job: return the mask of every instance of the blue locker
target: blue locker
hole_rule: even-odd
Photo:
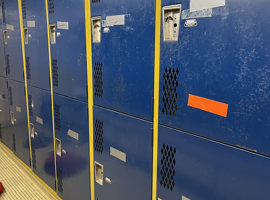
[[[255,199],[268,200],[270,195],[269,187],[270,181],[270,161],[269,157],[265,157],[236,148],[184,133],[175,129],[168,128],[164,126],[159,126],[158,170],[157,197],[162,200],[182,199],[183,200],[225,200],[232,199],[239,200],[251,200]]]
[[[6,41],[5,39],[4,43],[5,41],[5,57],[6,67],[7,77],[13,80],[17,81],[24,82],[23,71],[23,64],[21,46],[21,41],[20,26],[19,22],[18,1],[16,0],[7,0],[2,3],[4,3],[4,7],[5,19],[6,23],[4,28]]]
[[[89,153],[89,141],[88,118],[88,104],[69,98],[60,95],[54,94],[54,112],[55,118],[56,150],[57,179],[58,181],[58,195],[62,198],[68,200],[73,200],[79,198],[83,200],[89,200],[90,196]]]
[[[55,171],[54,158],[53,133],[52,123],[51,100],[51,96],[49,91],[44,90],[34,87],[28,86],[28,100],[29,106],[30,128],[31,141],[32,155],[32,163],[33,171],[46,183],[53,189],[55,189]]]
[[[138,200],[136,199],[147,200],[151,199],[152,181],[152,124],[153,123],[102,108],[94,105],[94,141],[95,177],[95,199],[104,200],[112,199],[123,200]]]
[[[24,30],[25,44],[26,69],[27,73],[28,85],[30,85],[49,90],[50,89],[49,76],[50,76],[49,71],[48,43],[47,38],[46,12],[45,5],[44,1],[28,0],[22,2],[22,9]]]
[[[4,78],[0,77],[0,141],[5,144],[5,145],[11,149],[12,149],[12,140],[11,127],[10,112],[9,108],[10,104],[8,92],[8,87],[7,80]]]
[[[11,123],[11,127],[9,133],[10,134],[9,139],[11,138],[12,140],[11,145],[12,143],[12,149],[15,154],[27,165],[29,166],[30,164],[30,159],[29,140],[28,129],[26,101],[24,83],[19,82],[10,80],[8,80],[9,102],[10,100],[10,115],[6,116],[6,117],[10,119]]]
[[[155,18],[155,0],[148,1],[142,0],[135,1],[131,0],[122,1],[116,0],[112,0],[102,1],[92,0],[91,8],[92,22],[93,75],[94,97],[94,104],[114,110],[152,121],[153,105],[154,48]]]
[[[4,28],[3,19],[3,14],[2,9],[3,5],[1,1],[0,2],[0,76],[5,77],[6,77],[6,71],[5,62],[4,45],[4,34],[3,30],[4,32],[3,26]]]
[[[205,10],[200,10],[202,5],[198,6],[197,2],[192,0],[163,0],[162,4],[165,14],[161,13],[162,19],[166,22],[162,23],[161,36],[160,91],[160,123],[172,127],[226,143],[235,145],[265,154],[270,155],[270,135],[268,131],[270,127],[269,115],[270,111],[269,97],[270,91],[269,83],[270,43],[270,14],[268,10],[270,4],[268,0],[255,1],[249,0],[238,1],[230,0],[224,1],[225,5],[219,3],[215,5],[207,2],[203,5],[211,5]],[[203,102],[197,101],[202,110],[194,106],[189,106],[191,94],[221,103],[228,106],[227,112],[224,116],[204,111],[209,108]],[[168,10],[166,6],[181,4],[181,18],[179,27],[175,32],[179,31],[179,35],[175,38],[166,31],[175,28],[166,23]]]
[[[87,102],[87,85],[86,52],[85,29],[84,0],[69,0],[71,1],[60,0],[56,1],[52,0],[48,0],[51,43],[51,58],[53,77],[53,81],[54,91],[59,94]]]

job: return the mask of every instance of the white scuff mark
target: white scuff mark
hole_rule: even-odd
[[[69,22],[65,22],[57,21],[57,29],[69,30]]]
[[[226,3],[225,0],[190,0],[190,12],[192,12],[201,10],[214,8],[219,7],[225,6]]]
[[[206,9],[198,11],[190,12],[190,11],[188,8],[187,10],[183,10],[182,13],[182,19],[200,18],[212,17],[213,15],[213,10],[211,9]]]
[[[43,125],[43,119],[42,118],[37,116],[36,118],[36,122],[42,125]]]
[[[102,27],[112,27],[118,25],[125,25],[125,15],[115,15],[111,16],[108,16],[107,15],[106,20],[102,20]]]
[[[16,110],[17,112],[21,112],[22,111],[21,107],[17,106],[16,105]]]
[[[76,132],[70,129],[69,129],[67,134],[71,137],[76,140],[79,140],[79,134]]]
[[[35,26],[35,21],[34,20],[32,21],[27,21],[27,27],[30,28],[34,28]]]

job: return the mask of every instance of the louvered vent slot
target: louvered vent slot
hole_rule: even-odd
[[[178,87],[178,83],[179,69],[177,68],[168,68],[170,67],[166,68],[164,73],[163,76],[164,83],[163,88],[163,99],[162,97],[163,104],[162,113],[165,115],[175,116],[178,108],[177,105],[178,94],[177,91]]]
[[[8,89],[9,95],[9,99],[11,107],[13,104],[13,100],[12,89],[10,86]]]
[[[103,83],[102,72],[103,74],[102,69],[102,65],[104,65],[100,62],[95,62],[94,67],[94,90],[95,90],[94,92],[95,96],[101,98],[103,94]]]
[[[103,122],[98,120],[96,120],[95,123],[95,151],[96,151],[102,154],[103,150]]]
[[[175,178],[175,166],[176,162],[175,159],[176,149],[175,147],[163,144],[163,146],[161,150],[162,157],[161,160],[161,172],[160,170],[161,176],[160,185],[169,190],[172,191],[175,185],[174,176]]]
[[[36,169],[37,168],[36,163],[36,154],[35,149],[32,149],[32,159],[33,169]]]
[[[6,23],[5,10],[5,4],[6,3],[2,2],[2,9],[3,21],[4,25]]]
[[[23,19],[26,19],[26,0],[22,0],[22,11]]]
[[[0,122],[0,140],[2,137],[2,124]]]
[[[50,14],[54,13],[54,0],[49,0],[49,12]]]
[[[32,104],[33,102],[32,95],[28,95],[28,100],[29,114],[31,116],[33,116],[33,108]]]
[[[58,67],[57,60],[55,59],[52,60],[53,72],[53,86],[58,86]]]
[[[12,136],[13,139],[12,144],[12,148],[15,153],[16,151],[16,138],[14,133]]]
[[[10,74],[10,65],[9,56],[7,53],[6,58],[6,73],[9,74]]]
[[[58,192],[63,193],[63,182],[62,177],[63,177],[62,173],[62,169],[58,168],[57,171],[57,175],[58,179],[57,177],[58,183]]]
[[[100,3],[100,0],[92,0],[92,3],[95,4]]]
[[[30,70],[30,57],[27,56],[26,59],[26,65],[27,77],[28,81],[31,77]]]
[[[55,123],[55,128],[56,130],[60,130],[61,129],[61,125],[60,110],[60,106],[56,104],[54,105],[54,109]]]

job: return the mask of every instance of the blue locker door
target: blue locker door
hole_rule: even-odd
[[[5,8],[5,12],[6,24],[5,28],[7,41],[5,47],[5,51],[7,76],[11,79],[23,82],[23,64],[21,46],[21,38],[19,20],[18,5],[18,1],[16,0],[7,0],[4,2]]]
[[[4,143],[5,145],[11,149],[12,149],[12,134],[11,136],[12,130],[10,116],[10,109],[9,111],[10,105],[10,101],[8,91],[7,80],[4,78],[0,77],[0,125],[0,141]]]
[[[56,132],[56,149],[58,189],[58,195],[62,198],[66,200],[73,200],[78,198],[82,200],[89,200],[90,196],[89,153],[89,142],[88,119],[88,105],[85,103],[79,101],[55,94],[54,97],[55,130]]]
[[[94,141],[95,175],[95,198],[101,200],[115,199],[120,200],[147,200],[151,199],[152,173],[152,123],[125,115],[105,109],[95,106],[94,107]]]
[[[47,35],[46,12],[45,5],[44,1],[26,0],[22,7],[23,19],[25,39],[25,47],[26,65],[28,84],[41,88],[49,90],[50,89],[49,80],[49,65],[48,48]]]
[[[0,0],[0,76],[5,77],[6,77],[6,72],[5,61],[4,44],[4,32],[2,31],[4,31],[3,27],[4,29],[3,18],[3,10],[2,12],[3,6],[3,2],[2,4]]]
[[[51,51],[53,78],[53,82],[54,90],[56,93],[74,98],[87,102],[87,82],[86,59],[86,52],[85,29],[84,0],[71,0],[67,1],[63,0],[59,0],[55,1],[48,1],[49,7],[49,23],[54,26],[54,31],[55,40],[55,44],[51,44]],[[53,29],[52,25],[50,29]]]
[[[153,93],[154,60],[155,8],[155,0],[127,0],[123,1],[115,0],[97,1],[93,0],[91,5],[92,25],[93,65],[94,104],[152,121]]]
[[[53,189],[55,189],[55,175],[54,154],[53,137],[52,120],[51,103],[51,99],[50,92],[37,88],[28,86],[28,91],[29,111],[30,123],[30,133],[31,137],[32,157],[32,164],[34,172],[45,182]]]
[[[218,143],[187,134],[180,131],[162,126],[159,126],[158,170],[158,189],[157,196],[162,200],[180,199],[185,200],[247,200],[260,199],[265,200],[269,199],[270,193],[269,189],[270,179],[270,158],[262,156]]]
[[[24,83],[9,80],[8,83],[10,99],[12,105],[10,105],[10,115],[12,127],[11,138],[12,136],[12,149],[17,156],[27,165],[29,166],[30,164],[30,157],[29,142],[28,127],[27,116],[26,103],[25,92]]]
[[[270,155],[270,137],[269,133],[270,125],[269,115],[270,111],[270,89],[269,85],[270,41],[270,13],[268,9],[270,4],[268,0],[255,1],[251,0],[236,1],[234,0],[218,1],[214,3],[208,0],[203,5],[194,0],[184,0],[182,4],[180,25],[178,41],[165,41],[163,37],[165,32],[166,25],[162,24],[161,35],[160,106],[160,123],[227,143],[239,146]],[[169,5],[180,3],[175,0],[163,0],[162,5],[164,9]]]

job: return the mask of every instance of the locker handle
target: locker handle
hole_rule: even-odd
[[[50,26],[49,24],[50,34],[50,38],[51,44],[56,44],[56,29],[55,24],[51,24]]]
[[[102,186],[103,186],[103,173],[104,169],[103,165],[95,161],[95,178],[96,182]]]
[[[28,32],[28,28],[24,28],[24,40],[25,44],[28,44],[28,39],[29,37]]]
[[[62,153],[61,148],[61,140],[56,138],[55,141],[55,143],[56,147],[55,145],[56,155],[58,155],[60,158],[61,156],[61,151]]]
[[[12,125],[14,125],[16,121],[14,114],[14,112],[10,112],[11,122]]]
[[[7,30],[5,30],[3,31],[4,39],[4,43],[7,44],[8,40],[7,34]]]
[[[33,123],[29,123],[30,128],[30,132],[31,138],[34,138],[35,136],[34,124]]]

